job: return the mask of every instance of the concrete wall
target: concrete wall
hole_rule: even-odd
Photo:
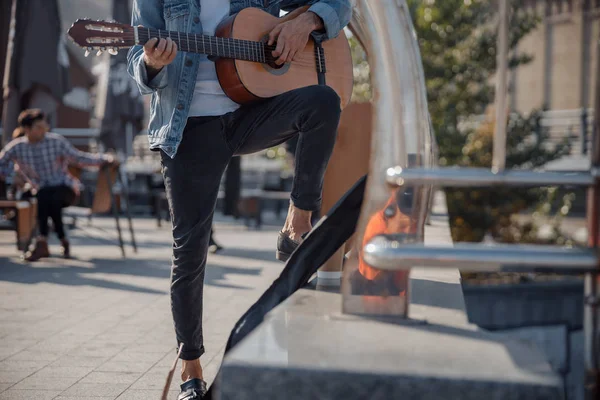
[[[576,2],[571,12],[564,6],[561,13],[555,6],[551,15],[545,17],[545,3],[540,1],[537,8],[538,15],[543,16],[543,20],[535,31],[523,39],[519,45],[518,51],[533,56],[534,60],[530,64],[520,67],[513,76],[515,81],[512,107],[520,112],[527,112],[540,107],[546,103],[550,109],[577,109],[583,107],[592,107],[594,103],[594,72],[596,68],[597,50],[594,44],[600,34],[600,9],[586,11],[584,16],[581,2]],[[584,20],[590,25],[584,31]]]
[[[550,82],[550,107],[553,109],[571,109],[580,107],[581,75],[581,58],[583,41],[581,35],[581,17],[576,15],[571,18],[551,23],[552,44]]]
[[[590,75],[589,86],[591,90],[589,90],[589,95],[588,106],[592,108],[595,103],[595,96],[596,74],[596,66],[598,62],[598,56],[597,47],[595,43],[600,36],[600,18],[594,18],[591,23],[591,39],[589,40],[590,52]]]
[[[543,107],[544,101],[544,74],[539,72],[544,70],[544,59],[545,53],[544,47],[539,44],[544,42],[544,29],[538,29],[523,39],[519,45],[518,49],[520,53],[529,54],[533,56],[533,61],[519,68],[514,75],[516,79],[514,87],[514,95],[515,103],[511,106],[520,111],[524,112]]]

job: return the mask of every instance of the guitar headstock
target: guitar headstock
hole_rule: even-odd
[[[94,50],[98,50],[97,56],[104,51],[108,51],[111,55],[116,55],[119,49],[129,48],[135,45],[135,40],[134,29],[132,26],[116,22],[85,19],[78,19],[69,29],[68,34],[75,43],[86,50],[86,57]]]

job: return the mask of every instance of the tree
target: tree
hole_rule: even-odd
[[[567,194],[561,199],[557,199],[557,187],[527,188],[499,187],[485,188],[447,188],[446,193],[451,232],[454,241],[467,242],[481,242],[488,232],[494,240],[500,242],[526,242],[530,243],[551,242],[566,244],[558,228],[560,217],[568,213],[574,194]],[[570,146],[566,138],[562,143],[551,144],[548,133],[541,127],[541,112],[536,110],[526,117],[513,112],[509,117],[508,128],[506,162],[506,169],[534,169],[540,167],[549,161],[569,154]],[[466,141],[459,165],[465,167],[491,168],[492,163],[493,134],[495,123],[494,113],[489,109],[486,119],[466,137]],[[559,217],[554,219],[555,224],[550,235],[543,239],[539,237],[539,227],[538,220],[547,219],[553,207],[559,209]],[[514,216],[527,209],[534,209],[533,218],[522,223]],[[557,203],[562,200],[562,205]]]
[[[425,76],[430,115],[440,151],[440,166],[491,167],[493,127],[493,118],[488,117],[481,125],[472,122],[487,111],[494,98],[494,76],[496,69],[497,14],[494,3],[487,0],[407,0],[419,43]],[[452,234],[455,241],[481,241],[488,232],[498,241],[524,241],[533,242],[537,240],[537,224],[530,222],[521,225],[512,216],[531,208],[547,213],[556,200],[556,188],[530,189],[526,190],[477,188],[479,189],[446,189]],[[553,147],[548,146],[548,138],[540,127],[540,111],[533,111],[530,115],[524,116],[513,113],[508,121],[507,168],[536,168],[569,152],[566,142]],[[514,51],[519,41],[538,26],[539,17],[518,8],[519,3],[513,0],[509,29],[510,69],[531,61],[531,56]],[[368,68],[364,53],[356,41],[351,41],[355,70],[354,99],[370,99],[371,91],[368,81]],[[573,195],[563,197],[563,206],[558,205],[559,210],[568,210]],[[555,230],[552,237],[558,242],[562,240]]]
[[[353,92],[351,100],[353,102],[367,102],[371,100],[372,95],[370,81],[370,70],[365,51],[364,50],[356,37],[350,36],[348,39],[350,45],[353,63],[353,71],[354,81]]]
[[[440,165],[456,165],[463,157],[462,151],[469,133],[460,129],[460,123],[472,116],[483,114],[487,106],[493,101],[494,91],[492,78],[496,69],[497,12],[494,8],[494,3],[487,0],[407,0],[419,42],[423,62],[430,112],[440,151]],[[522,12],[514,12],[510,19],[510,49],[514,50],[519,41],[536,27],[539,19],[531,14]],[[514,68],[531,60],[527,54],[512,54],[509,67]],[[517,10],[518,1],[512,1],[512,10]]]

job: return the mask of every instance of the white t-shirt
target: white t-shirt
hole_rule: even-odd
[[[218,81],[214,62],[208,60],[207,55],[201,55],[201,59],[193,97],[190,108],[189,116],[215,116],[222,115],[235,110],[239,108],[239,104],[235,103],[225,95]],[[201,7],[200,18],[204,35],[214,35],[216,27],[223,19],[229,15],[230,7],[230,0],[201,0]]]

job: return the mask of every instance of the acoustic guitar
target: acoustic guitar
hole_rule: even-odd
[[[214,57],[218,79],[225,94],[235,102],[243,105],[260,99],[269,98],[297,88],[320,84],[329,86],[340,96],[342,109],[350,102],[353,85],[353,67],[349,44],[342,31],[337,38],[318,43],[311,37],[305,49],[297,53],[293,61],[280,66],[275,63],[276,58],[272,54],[277,45],[268,46],[267,41],[268,35],[277,24],[295,18],[307,9],[303,7],[280,18],[275,17],[257,8],[247,8],[223,20],[216,29],[215,36],[139,27],[114,22],[83,19],[77,20],[68,31],[70,38],[79,46],[86,49],[86,55],[97,50],[99,56],[104,50],[114,55],[120,50],[144,44],[152,38],[171,38],[177,45],[179,51],[203,54]]]

